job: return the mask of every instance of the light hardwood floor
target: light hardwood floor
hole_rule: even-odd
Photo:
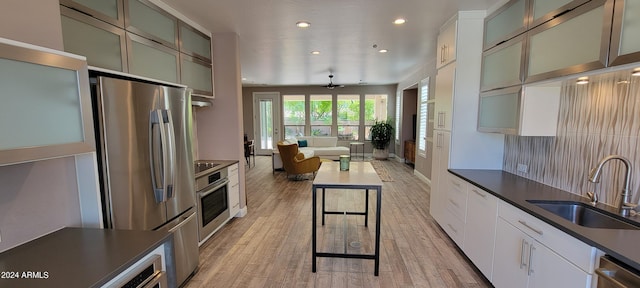
[[[311,181],[288,181],[283,171],[272,174],[270,156],[256,156],[257,165],[247,170],[247,181],[248,215],[242,218],[234,218],[200,247],[200,261],[199,270],[185,287],[359,287],[492,287],[489,283],[479,274],[434,221],[429,213],[429,187],[415,176],[409,166],[396,161],[383,161],[383,165],[395,181],[385,182],[383,187],[380,272],[378,277],[373,275],[374,260],[326,258],[318,258],[318,273],[311,273]],[[364,228],[364,216],[327,215],[325,227],[318,224],[318,247],[324,252],[343,252],[345,248],[351,253],[372,253],[375,230],[375,192],[370,192],[370,211],[369,228]],[[351,190],[337,191],[327,191],[327,210],[344,211],[364,210],[364,192]],[[346,246],[344,238],[345,233],[347,237]]]

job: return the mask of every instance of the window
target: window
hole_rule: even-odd
[[[387,119],[387,100],[388,96],[385,94],[366,94],[365,97],[365,111],[364,115],[365,119],[365,139],[371,140],[370,131],[371,127],[374,123],[375,120],[386,121]]]
[[[359,140],[360,110],[360,95],[355,95],[337,95],[337,116],[338,140]]]
[[[418,155],[426,158],[426,138],[428,115],[429,86],[429,78],[423,79],[420,84],[420,98],[419,115],[420,113],[419,121],[418,138],[417,136],[418,146]]]
[[[316,136],[331,136],[332,116],[332,95],[310,95],[310,115],[311,135]]]
[[[283,95],[283,119],[285,134],[285,139],[294,137],[299,136],[304,136],[305,126],[305,95]]]

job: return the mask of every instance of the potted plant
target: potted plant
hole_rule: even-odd
[[[371,128],[370,133],[371,137],[371,141],[373,148],[373,158],[380,160],[386,160],[389,155],[388,147],[390,143],[393,136],[394,129],[391,124],[391,120],[389,119],[385,121],[381,121],[375,120],[374,124]]]

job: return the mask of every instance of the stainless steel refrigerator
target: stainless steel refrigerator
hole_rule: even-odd
[[[193,154],[191,142],[192,126],[190,94],[186,88],[171,87],[147,82],[133,81],[127,78],[122,79],[92,74],[91,81],[96,133],[99,155],[99,165],[105,227],[117,229],[150,230],[162,230],[174,233],[175,261],[176,273],[175,280],[178,286],[198,267],[198,248],[193,161]]]

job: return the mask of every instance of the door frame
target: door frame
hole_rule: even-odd
[[[272,151],[269,149],[262,149],[261,145],[261,140],[259,130],[260,120],[259,116],[260,112],[260,100],[267,99],[272,101],[272,121],[273,125],[272,146],[275,150],[278,141],[280,141],[281,121],[280,92],[275,91],[273,92],[253,92],[253,138],[256,141],[255,150],[256,155],[271,155]]]

